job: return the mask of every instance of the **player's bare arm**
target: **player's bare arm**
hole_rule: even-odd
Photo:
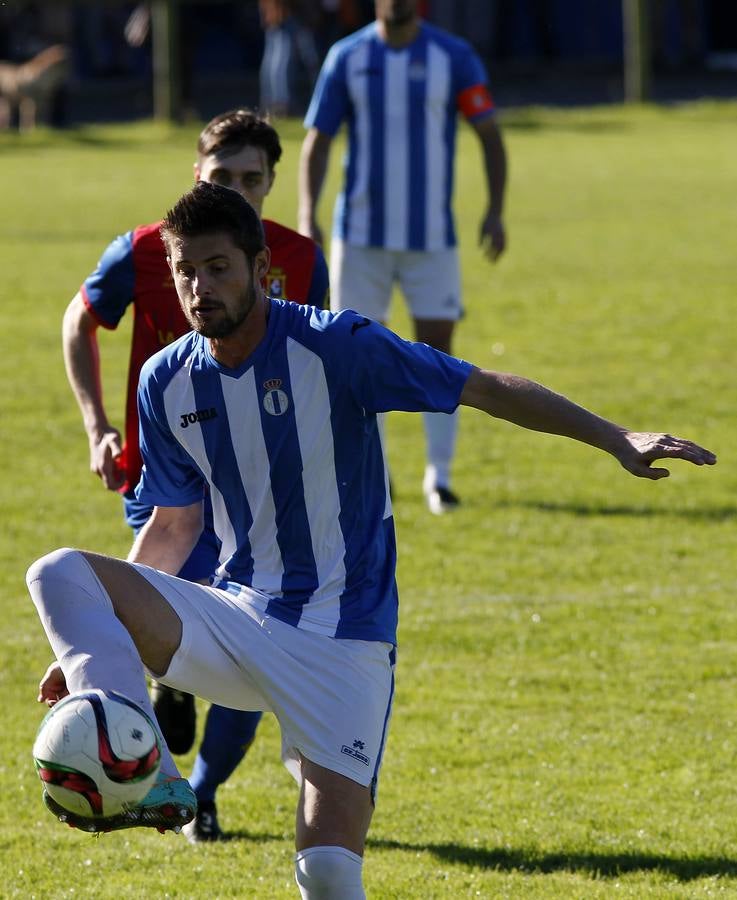
[[[77,293],[68,306],[63,319],[62,339],[66,373],[81,412],[90,450],[90,470],[100,478],[107,489],[115,491],[121,488],[126,478],[116,463],[123,447],[119,431],[110,424],[104,407],[97,336],[98,323],[85,304],[81,294]]]
[[[302,145],[299,172],[299,200],[298,231],[322,245],[323,241],[322,231],[317,221],[317,206],[327,172],[332,138],[313,127],[309,129]]]
[[[653,468],[650,463],[659,459],[683,459],[698,466],[716,464],[716,455],[690,441],[662,433],[630,431],[595,414],[537,383],[516,375],[473,369],[461,394],[460,403],[486,412],[490,415],[532,430],[565,436],[601,449],[613,455],[625,469],[637,476],[655,480],[669,476],[669,471],[664,468]]]
[[[507,241],[503,220],[503,214],[507,172],[506,152],[500,131],[494,116],[488,116],[478,122],[472,123],[481,143],[484,169],[489,197],[489,204],[480,225],[479,242],[489,259],[495,261],[505,250]]]
[[[181,570],[195,545],[203,529],[203,505],[201,501],[192,505],[184,507],[154,507],[152,515],[140,531],[128,555],[128,561],[144,564],[175,575]]]

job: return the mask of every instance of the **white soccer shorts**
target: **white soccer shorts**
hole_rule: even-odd
[[[460,269],[457,248],[428,252],[387,250],[379,248],[355,246],[333,238],[330,252],[331,310],[352,309],[376,321],[387,322],[393,284],[399,284],[413,318],[420,319],[458,321],[462,316]]]
[[[393,666],[395,655],[393,646],[386,642],[339,639],[300,629],[257,611],[248,601],[248,596],[264,597],[245,587],[240,597],[223,590],[182,580],[142,565],[132,564],[172,606],[182,621],[182,640],[165,675],[155,675],[159,682],[230,708],[275,712],[282,731],[282,760],[299,784],[300,779],[299,755],[375,790],[388,730],[394,687]]]

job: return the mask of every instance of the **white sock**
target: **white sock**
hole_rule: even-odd
[[[303,900],[365,900],[366,896],[362,883],[362,857],[342,847],[336,846],[317,846],[298,851],[295,856],[295,877]]]
[[[458,423],[458,410],[451,414],[439,413],[423,413],[427,445],[427,464],[423,484],[423,493],[428,493],[438,486],[450,488],[450,466],[454,454]]]
[[[156,724],[156,719],[148,693],[143,664],[132,638],[115,614],[110,597],[82,553],[76,550],[62,549],[51,553],[32,564],[26,576],[27,585],[56,658],[63,671],[70,693],[94,688],[115,690],[136,702]],[[165,774],[178,776],[178,770],[159,730],[162,749],[161,771]]]

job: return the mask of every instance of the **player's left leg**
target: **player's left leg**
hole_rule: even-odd
[[[462,315],[460,292],[460,274],[457,251],[452,249],[430,253],[411,252],[400,254],[399,280],[413,318],[416,339],[446,353],[452,353],[452,339],[456,322]],[[426,435],[427,459],[423,482],[423,491],[430,511],[435,514],[441,514],[458,506],[458,498],[451,490],[451,463],[454,455],[458,424],[458,410],[452,414],[436,413],[423,413],[423,419]]]
[[[185,581],[148,568],[109,557],[68,549],[49,554],[32,565],[27,576],[28,587],[70,692],[91,688],[114,689],[131,698],[153,719],[143,666],[171,687],[199,694],[226,705],[270,709],[268,702],[249,672],[237,662],[241,649],[247,659],[250,647],[263,643],[261,626],[226,592]],[[140,825],[178,829],[195,815],[196,799],[187,782],[179,776],[167,747],[162,740],[161,779],[138,806],[116,816],[95,821],[95,830],[112,830]]]
[[[362,857],[389,726],[394,688],[395,648],[389,642],[335,638],[304,630],[265,616],[262,620],[262,631],[271,646],[259,659],[259,682],[282,728],[282,759],[301,787],[297,813],[295,875],[304,900],[363,900]]]
[[[70,692],[95,688],[114,689],[132,699],[156,723],[146,688],[144,664],[156,671],[164,671],[181,640],[182,622],[163,594],[158,592],[127,563],[66,548],[47,555],[32,565],[27,574],[28,587]],[[180,777],[166,745],[162,740],[160,775],[155,785],[139,805],[112,816],[84,820],[61,808],[45,792],[44,801],[52,812],[68,824],[91,831],[105,831],[141,825],[177,831],[195,815],[196,801],[188,783]]]
[[[362,869],[365,840],[373,811],[371,787],[362,785],[343,775],[320,766],[302,757],[301,762],[302,781],[297,816],[295,875],[303,900],[364,900],[365,896],[362,880]]]

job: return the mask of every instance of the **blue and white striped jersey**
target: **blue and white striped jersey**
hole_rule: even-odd
[[[348,126],[348,149],[344,164],[344,185],[336,203],[333,227],[334,235],[353,245],[399,250],[435,251],[456,245],[456,238],[451,206],[457,115],[459,111],[472,121],[480,119],[494,112],[483,64],[467,42],[423,22],[413,43],[400,49],[391,48],[381,39],[375,22],[335,44],[325,59],[304,124],[333,137],[344,120]]]
[[[375,413],[392,410],[452,412],[472,367],[425,345],[406,342],[378,324],[349,310],[338,314],[273,299],[265,338],[238,370],[224,367],[211,356],[208,339],[191,332],[155,355],[143,367],[139,389],[140,440],[144,466],[136,496],[142,501],[163,508],[197,503],[208,484],[212,500],[215,531],[223,544],[215,584],[237,593],[244,584],[261,593],[261,611],[298,627],[342,638],[395,641],[397,620],[396,553],[392,512]]]

